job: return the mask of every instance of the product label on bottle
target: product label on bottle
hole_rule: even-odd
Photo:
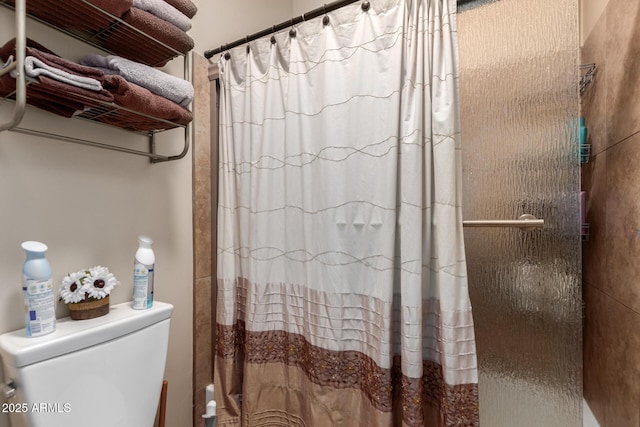
[[[134,266],[133,304],[133,309],[142,309],[151,308],[153,301],[153,276],[154,270],[153,265],[147,265],[136,262]]]
[[[36,336],[46,334],[55,331],[55,301],[52,280],[39,281],[26,279],[22,285],[25,307],[25,319],[27,336]]]

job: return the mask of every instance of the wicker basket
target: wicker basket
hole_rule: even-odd
[[[109,313],[109,295],[104,298],[97,300],[96,299],[83,301],[76,303],[72,303],[68,304],[71,319],[76,320],[84,320],[99,317]]]

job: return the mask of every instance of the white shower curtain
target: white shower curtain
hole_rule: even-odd
[[[293,35],[288,32],[261,39],[222,55],[219,64],[221,75],[217,279],[218,285],[215,375],[220,425],[265,426],[478,426],[477,368],[472,313],[468,295],[461,211],[461,166],[455,0],[377,0],[365,11],[359,2],[330,13],[328,26],[319,18],[298,25]]]

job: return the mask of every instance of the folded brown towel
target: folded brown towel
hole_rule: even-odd
[[[66,98],[77,102],[82,103],[86,106],[91,106],[99,105],[100,102],[105,102],[109,103],[114,101],[114,95],[107,90],[97,91],[90,90],[67,84],[51,78],[42,75],[38,77],[39,85],[43,86],[50,92],[56,94],[60,97]]]
[[[39,76],[37,84],[29,84],[27,87],[27,103],[50,112],[67,117],[71,117],[76,111],[81,111],[87,108],[94,107],[105,102],[110,103],[114,101],[114,96],[109,92],[104,90],[99,92],[92,91],[63,83],[45,76]],[[7,74],[0,78],[0,96],[5,97],[13,93],[16,89],[16,82],[14,78]],[[14,95],[10,97],[14,100]]]
[[[164,1],[177,9],[189,18],[193,18],[197,12],[197,6],[190,0],[166,0]]]
[[[40,84],[58,92],[60,96],[69,98],[79,102],[83,102],[88,106],[97,105],[92,101],[109,102],[113,102],[114,98],[112,94],[106,90],[96,91],[85,89],[50,78],[40,74],[37,79]],[[74,75],[92,78],[101,82],[105,74],[101,70],[91,67],[81,65],[50,53],[44,52],[32,47],[27,47],[26,51],[28,56],[33,56],[50,66],[60,69]]]
[[[132,6],[134,0],[87,0],[88,2],[109,13],[119,18],[123,16]],[[52,2],[60,7],[59,2]],[[67,9],[65,1],[65,12]],[[51,0],[48,1],[51,3]]]
[[[107,28],[115,22],[114,19],[95,9],[95,8],[81,0],[65,0],[64,5],[60,1],[46,0],[29,0],[27,3],[27,12],[45,21],[62,28],[67,29],[73,29],[85,31],[97,31]],[[131,8],[133,0],[87,0],[87,2],[96,6],[100,9],[119,18]],[[14,4],[14,0],[8,0],[9,3]]]
[[[74,75],[92,78],[99,80],[104,76],[104,73],[100,70],[96,68],[83,65],[65,59],[54,54],[41,51],[39,49],[32,47],[27,47],[26,52],[28,56],[36,57],[47,65],[67,72]]]
[[[101,81],[104,76],[103,72],[96,68],[83,65],[74,62],[63,58],[57,55],[39,43],[27,38],[26,43],[26,56],[32,56],[38,59],[47,65],[77,76],[92,78]],[[16,43],[15,38],[4,44],[0,49],[0,59],[6,62],[11,55],[15,58]],[[104,90],[99,92],[86,90],[76,93],[82,94],[101,101],[112,102],[114,97],[108,91]],[[68,86],[72,86],[60,81],[60,85]],[[39,76],[37,80],[41,80],[46,76]]]
[[[0,97],[7,97],[15,91],[16,86],[15,81],[12,77],[5,73],[0,79]]]
[[[137,34],[123,34],[119,32],[110,34],[106,39],[104,44],[106,48],[125,58],[151,66],[163,66],[171,59],[176,56],[171,50],[163,47],[150,45],[147,37]],[[194,46],[193,39],[173,24],[163,20],[148,12],[132,7],[123,17],[124,21],[166,45],[184,54],[188,53]]]
[[[114,102],[114,96],[106,90],[94,91],[81,88],[41,75],[37,79],[39,84],[30,84],[27,88],[27,103],[50,112],[70,118],[76,111],[97,105],[101,102]],[[58,68],[74,75],[90,77],[101,81],[104,76],[102,71],[75,63],[60,57],[42,45],[30,39],[27,39],[26,55],[36,57],[48,65]],[[16,88],[16,83],[14,78],[8,74],[0,78],[0,96],[5,97],[14,92]],[[15,56],[15,39],[11,39],[0,48],[0,57],[1,61],[7,61],[10,56]]]
[[[185,125],[192,121],[193,116],[190,111],[163,97],[155,94],[146,89],[129,82],[117,75],[104,75],[103,86],[113,94],[116,104],[139,113]],[[117,115],[108,114],[100,117],[101,121],[130,130],[139,131],[147,131],[173,128],[173,125],[165,124],[131,112],[119,111]]]
[[[93,107],[100,104],[100,102],[113,102],[113,96],[109,93],[103,94],[72,86],[44,76],[40,76],[38,84],[33,84],[28,86],[27,95],[28,99],[32,93],[38,93],[39,98],[44,99],[48,99],[55,102],[69,107],[73,107],[76,111],[81,111],[86,108]]]
[[[38,85],[29,85],[27,88],[27,102],[28,104],[64,117],[70,117],[78,110],[84,107],[83,103],[70,100],[57,94],[50,93],[46,87],[41,87]],[[0,77],[0,97],[6,97],[16,91],[16,80],[8,74]],[[9,98],[16,99],[12,94]]]
[[[27,102],[28,104],[51,113],[68,118],[72,117],[76,112],[84,107],[83,103],[79,103],[49,92],[48,89],[37,85],[31,85],[27,90]]]
[[[73,101],[67,101],[57,95],[52,95],[47,92],[45,88],[41,88],[36,85],[29,85],[27,88],[27,102],[28,104],[64,117],[71,117],[83,105]],[[0,78],[0,97],[6,97],[15,92],[16,88],[16,80],[7,73]],[[14,38],[5,43],[0,49],[0,60],[6,62],[11,56],[15,58],[16,39]],[[42,52],[55,55],[50,50],[31,39],[27,38],[26,41],[27,49],[34,47],[38,49]],[[9,98],[16,99],[12,94]]]
[[[16,50],[16,39],[14,38],[5,43],[0,49],[0,59],[5,62],[8,60],[9,56],[13,56],[15,60]],[[42,52],[53,55],[57,56],[56,54],[37,42],[29,38],[26,38],[26,44],[27,48],[31,47],[37,49]]]

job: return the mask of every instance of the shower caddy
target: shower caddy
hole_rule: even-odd
[[[186,79],[190,70],[187,55],[167,45],[85,0],[78,0],[76,12],[100,17],[112,21],[112,26],[97,33],[86,31],[61,28],[44,18],[35,16],[27,11],[27,0],[15,0],[15,5],[6,0],[0,0],[0,5],[15,10],[16,42],[16,61],[10,66],[0,71],[0,75],[15,69],[19,70],[16,80],[15,102],[12,119],[0,124],[0,132],[6,130],[79,144],[91,146],[148,157],[152,163],[179,160],[186,156],[189,148],[191,135],[191,124],[184,125],[140,113],[109,102],[100,102],[98,106],[88,109],[75,117],[97,122],[106,125],[97,119],[107,114],[116,117],[134,114],[157,123],[157,130],[150,132],[131,132],[146,136],[149,140],[149,151],[137,150],[110,144],[65,136],[32,129],[18,127],[24,115],[26,104],[26,86],[38,83],[26,78],[23,71],[26,43],[26,16],[68,35],[98,48],[107,53],[117,55],[118,51],[105,48],[103,34],[120,36],[133,42],[143,43],[146,49],[153,49],[164,61],[183,56],[183,75]],[[184,128],[184,143],[182,151],[176,155],[169,156],[156,153],[155,133],[178,128]],[[65,9],[59,6],[60,13],[64,13]]]

